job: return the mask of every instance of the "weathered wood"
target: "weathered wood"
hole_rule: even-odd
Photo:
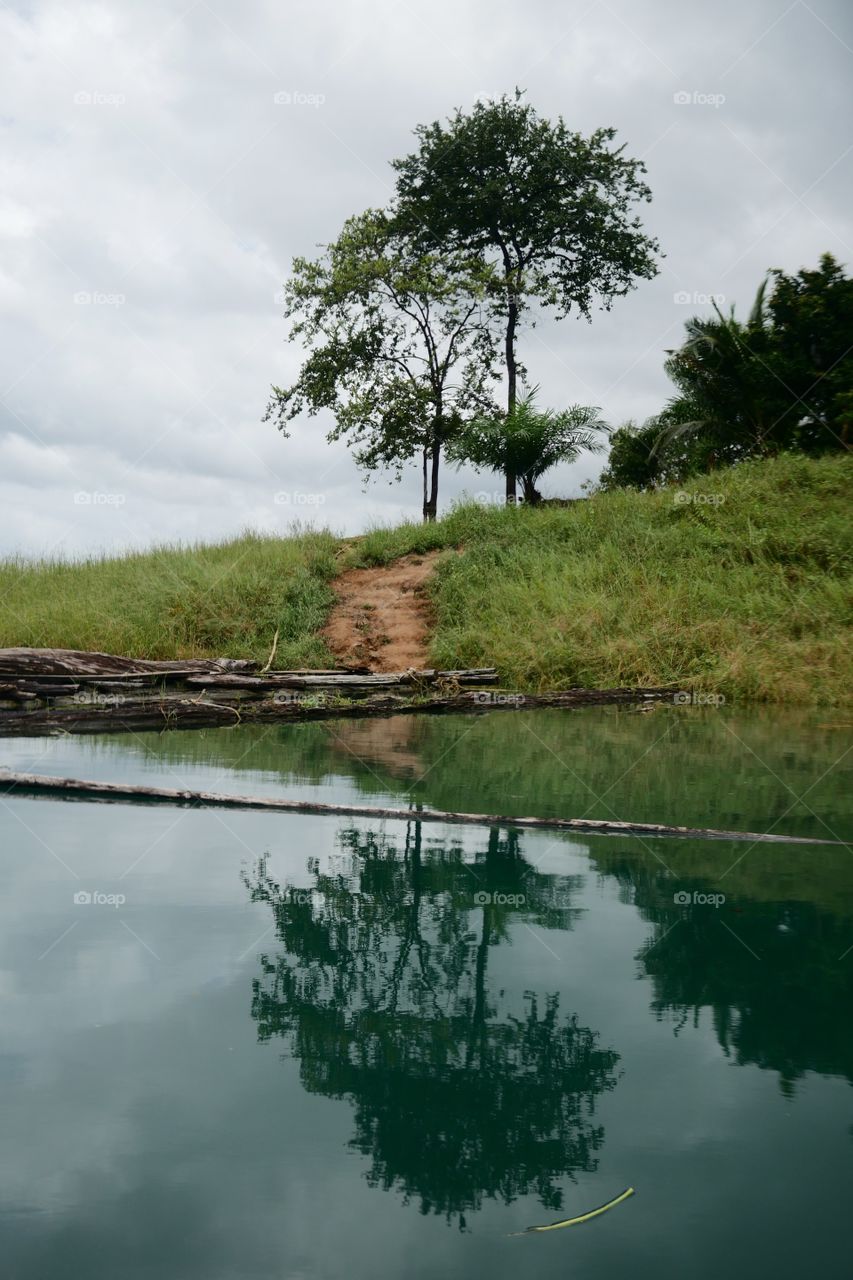
[[[0,674],[20,676],[94,676],[149,673],[159,675],[177,674],[184,675],[196,672],[239,672],[257,670],[258,663],[247,659],[195,659],[162,661],[134,658],[103,653],[61,649],[9,648],[0,650]]]
[[[292,814],[309,814],[486,826],[555,830],[612,835],[748,841],[752,842],[844,846],[841,841],[758,833],[607,820],[465,813],[418,808],[402,809],[235,795],[224,793],[163,788],[126,784],[106,783],[0,770],[0,790],[29,796],[109,803],[132,803],[147,802],[201,808],[221,808],[255,810]]]
[[[10,680],[36,680],[47,689],[54,682],[61,684],[73,680],[82,683],[120,682],[125,681],[156,683],[163,680],[184,680],[190,677],[234,677],[257,672],[258,663],[247,659],[196,659],[161,661],[132,658],[95,652],[17,648],[0,650],[0,676]],[[362,666],[343,666],[330,669],[295,669],[270,672],[271,676],[332,678],[337,677],[368,677],[372,674],[369,668]]]
[[[463,687],[494,685],[499,678],[494,668],[446,671],[433,669],[378,673],[359,666],[324,670],[306,669],[259,672],[255,662],[232,659],[163,662],[72,650],[0,649],[0,735],[60,732],[94,732],[229,723],[244,716],[250,701],[272,700],[272,704],[261,708],[255,719],[266,720],[304,714],[298,694],[311,695],[314,708],[326,714],[326,704],[317,698],[346,696],[354,702],[405,689],[408,697],[423,696],[430,687],[447,697]]]
[[[606,690],[575,689],[562,692],[536,695],[479,690],[412,698],[388,693],[373,693],[355,702],[340,702],[332,691],[316,691],[308,705],[303,700],[308,692],[295,690],[289,699],[284,689],[272,698],[252,699],[242,690],[217,689],[215,703],[205,690],[192,697],[179,693],[161,693],[155,698],[121,698],[107,703],[40,706],[30,710],[0,709],[0,736],[39,736],[64,733],[83,734],[209,727],[221,725],[313,721],[355,718],[373,718],[404,714],[446,714],[497,711],[518,711],[544,708],[569,709],[595,705],[648,704],[672,700],[679,690],[622,688]]]
[[[291,672],[271,672],[266,675],[239,674],[217,675],[191,675],[186,678],[186,686],[194,688],[239,688],[262,691],[281,688],[314,689],[378,690],[400,686],[431,684],[441,681],[454,682],[461,685],[498,683],[498,675],[493,667],[487,671],[457,671],[415,670],[393,673],[373,673],[369,674],[314,672],[304,674]]]
[[[23,687],[16,683],[8,683],[6,684],[0,684],[0,702],[5,701],[12,701],[20,703],[37,700],[38,696],[35,692]]]

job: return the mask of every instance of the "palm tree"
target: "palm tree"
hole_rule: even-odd
[[[736,319],[733,306],[728,316],[714,303],[714,317],[693,317],[686,325],[687,340],[679,350],[668,352],[665,369],[682,394],[666,408],[658,448],[663,448],[682,437],[701,432],[710,445],[710,463],[729,463],[750,455],[766,455],[779,447],[783,420],[792,409],[783,384],[770,366],[772,329],[765,305],[766,280],[760,287],[746,322]]]
[[[576,405],[562,411],[536,408],[537,386],[518,399],[510,413],[476,418],[467,425],[448,453],[458,465],[469,464],[479,469],[487,469],[514,475],[520,479],[525,502],[535,504],[542,499],[536,485],[543,474],[559,462],[574,461],[582,449],[600,453],[611,428],[601,419],[599,408]]]

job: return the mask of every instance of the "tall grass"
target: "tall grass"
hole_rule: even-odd
[[[267,657],[277,628],[280,632],[276,663],[288,666],[326,666],[331,658],[318,634],[334,596],[329,583],[335,572],[336,541],[331,534],[308,532],[282,539],[251,534],[218,545],[164,546],[112,559],[92,559],[80,562],[10,560],[0,563],[0,647],[17,645],[78,648],[157,658],[224,656]]]
[[[433,598],[437,623],[431,657],[438,666],[497,664],[505,683],[525,690],[680,682],[727,699],[828,703],[848,700],[851,686],[850,606],[851,522],[849,512],[853,459],[836,457],[816,460],[790,456],[767,462],[753,462],[702,477],[677,491],[605,493],[566,509],[491,511],[460,509],[444,522],[446,545],[462,545],[462,552],[440,560]]]
[[[433,526],[410,525],[372,531],[349,550],[350,563],[381,564],[404,553],[454,547],[459,552],[440,559],[433,594],[436,623],[430,660],[442,667],[496,664],[506,684],[526,690],[685,683],[702,692],[729,699],[821,703],[846,702],[851,686],[850,606],[851,524],[849,502],[853,479],[853,459],[837,456],[817,460],[789,454],[770,461],[755,461],[706,475],[682,486],[651,493],[625,491],[603,494],[566,508],[514,509],[462,506]]]
[[[755,461],[700,477],[676,491],[606,493],[565,508],[511,509],[461,505],[440,522],[376,529],[341,546],[329,533],[299,533],[285,539],[248,536],[219,546],[168,547],[112,560],[0,564],[0,645],[67,646],[160,657],[212,655],[266,657],[276,628],[281,629],[276,665],[326,665],[331,659],[318,635],[333,598],[331,579],[342,566],[384,564],[405,554],[442,550],[431,593],[435,621],[430,660],[443,667],[497,665],[505,685],[527,690],[679,683],[730,700],[824,703],[848,702],[851,685],[850,570],[853,533],[849,512],[853,459],[837,456],[816,460],[790,454],[771,461]]]

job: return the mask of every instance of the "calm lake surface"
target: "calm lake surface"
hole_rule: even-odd
[[[844,1277],[853,1275],[853,857],[850,849],[577,836],[410,823],[53,802],[1,797],[0,1275],[18,1280],[448,1277],[655,1277]],[[849,840],[853,837],[853,726],[850,714],[658,707],[647,715],[619,709],[422,718],[55,740],[0,741],[0,765],[60,775],[360,803],[674,823]],[[587,1212],[631,1187],[637,1194],[590,1223],[511,1239],[509,1233]]]

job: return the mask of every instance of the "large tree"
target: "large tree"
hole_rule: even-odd
[[[630,291],[638,278],[652,278],[657,272],[658,242],[644,233],[633,206],[652,197],[643,177],[645,166],[612,146],[615,129],[600,128],[587,137],[569,130],[560,116],[555,123],[540,117],[518,89],[514,95],[476,104],[469,114],[458,109],[446,124],[437,121],[417,128],[418,150],[393,164],[398,174],[395,207],[396,222],[428,248],[482,256],[492,268],[502,317],[508,415],[514,410],[522,367],[515,352],[518,327],[534,302],[553,310],[560,319],[574,311],[588,319],[596,303],[609,310],[613,299]],[[516,500],[516,477],[506,473],[507,501]]]
[[[287,388],[275,387],[266,415],[287,435],[291,420],[307,409],[310,416],[327,409],[335,416],[328,440],[348,439],[355,447],[355,461],[368,472],[385,465],[398,470],[416,455],[423,459],[423,518],[436,518],[440,460],[443,446],[468,415],[494,406],[488,389],[495,376],[495,354],[488,322],[489,271],[475,254],[461,250],[444,255],[424,249],[394,226],[385,212],[370,210],[347,221],[339,238],[316,261],[297,257],[285,293],[285,315],[291,319],[290,340],[301,340],[311,348],[295,382]]]

